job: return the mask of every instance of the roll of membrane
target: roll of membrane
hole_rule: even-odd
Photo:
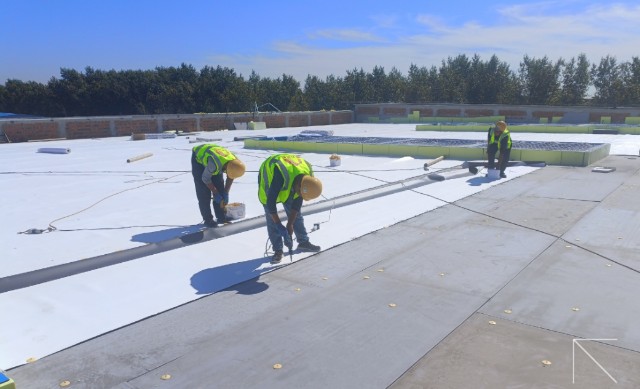
[[[135,162],[136,161],[146,158],[150,157],[154,154],[150,153],[146,153],[127,159],[127,163]]]
[[[39,148],[38,151],[40,153],[45,153],[62,154],[66,154],[70,153],[71,150],[68,148]]]

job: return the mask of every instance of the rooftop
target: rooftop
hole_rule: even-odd
[[[204,133],[134,142],[127,137],[2,145],[3,222],[0,231],[6,249],[0,274],[0,304],[6,313],[0,333],[0,364],[21,388],[54,388],[67,381],[75,388],[223,387],[399,388],[538,387],[637,387],[640,382],[640,331],[635,324],[638,318],[640,225],[636,198],[640,177],[640,135],[514,134],[514,142],[610,143],[610,154],[597,165],[616,169],[610,173],[593,172],[594,166],[515,166],[507,168],[507,179],[491,180],[462,168],[462,160],[446,160],[424,167],[435,158],[341,155],[341,166],[331,167],[328,154],[302,152],[324,184],[323,196],[304,205],[303,212],[312,242],[323,246],[320,254],[295,253],[278,266],[269,265],[269,245],[257,193],[257,171],[261,162],[276,151],[246,149],[236,137],[256,135],[294,136],[305,130],[332,130],[336,136],[361,137],[484,140],[484,133],[417,133],[413,124],[352,124],[335,126]],[[248,173],[234,183],[229,200],[246,205],[246,218],[216,229],[202,229],[188,161],[196,138],[210,140],[233,150],[247,164]],[[43,148],[69,150],[63,153],[37,152]],[[429,173],[440,173],[446,180],[430,180]]]

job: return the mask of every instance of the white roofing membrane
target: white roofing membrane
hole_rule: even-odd
[[[202,229],[190,168],[192,141],[197,137],[222,140],[213,142],[231,149],[247,166],[247,174],[234,182],[229,201],[245,203],[246,218],[263,217],[263,211],[257,197],[257,170],[264,159],[277,151],[244,149],[242,141],[233,141],[234,137],[262,135],[277,136],[297,134],[304,130],[333,130],[334,135],[463,139],[485,139],[486,133],[455,133],[415,131],[415,124],[348,124],[343,125],[274,129],[263,131],[222,131],[164,139],[133,141],[128,137],[2,144],[0,184],[3,202],[0,232],[3,247],[0,285],[5,277],[121,251],[182,236]],[[270,266],[266,228],[263,222],[259,228],[135,259],[35,285],[0,293],[0,305],[4,313],[0,328],[0,368],[8,369],[48,355],[83,341],[236,284],[290,263],[287,255],[281,265]],[[311,241],[325,250],[531,172],[536,167],[519,166],[507,168],[507,179],[492,181],[483,177],[466,175],[414,188],[304,217],[307,231],[317,224],[321,227],[310,234]],[[323,195],[310,204],[428,173],[423,168],[427,159],[341,155],[341,166],[329,167],[329,154],[301,153],[313,165],[316,175],[323,183]],[[638,155],[640,136],[623,135],[533,134],[514,133],[514,140],[611,143],[611,154]],[[463,161],[444,160],[430,167],[429,172],[454,167]],[[41,147],[71,149],[69,154],[37,153]],[[36,234],[23,233],[33,229],[45,230],[51,225],[57,230]],[[147,153],[153,155],[128,164],[127,159]],[[293,262],[302,260],[312,253],[294,253]]]

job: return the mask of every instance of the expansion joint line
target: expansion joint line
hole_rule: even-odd
[[[561,241],[565,243],[569,243],[576,247],[577,247],[594,255],[623,267],[636,273],[640,273],[640,270],[637,269],[606,256],[583,246],[567,240],[562,237],[562,235],[558,236],[548,232],[537,229],[532,227],[526,226],[507,220],[462,206],[456,203],[441,199],[435,196],[419,192],[412,189],[413,192],[421,194],[434,199],[478,215],[480,215],[515,226],[546,235],[555,238],[554,242]]]

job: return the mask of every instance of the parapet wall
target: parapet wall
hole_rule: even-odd
[[[511,123],[551,123],[584,124],[592,123],[603,124],[638,124],[640,120],[640,107],[621,108],[587,107],[544,106],[475,104],[411,104],[389,103],[387,104],[358,104],[355,108],[355,122],[363,123],[370,122],[409,123],[429,123],[443,121],[469,121],[465,119],[498,118]]]
[[[136,133],[160,133],[166,131],[180,131],[191,132],[204,131],[231,130],[235,128],[234,123],[265,122],[267,128],[297,127],[353,123],[353,111],[319,111],[311,112],[257,113],[207,114],[152,115],[100,117],[47,118],[43,119],[10,119],[0,120],[0,135],[11,142],[25,142],[33,140],[38,140],[62,138],[70,139],[93,138],[100,138],[116,136],[126,136]]]
[[[264,122],[268,128],[299,127],[353,123],[426,123],[475,121],[480,122],[492,122],[496,120],[504,120],[512,124],[524,123],[593,124],[640,124],[640,107],[624,108],[541,106],[478,105],[466,104],[418,104],[387,103],[383,104],[357,104],[355,110],[270,113],[251,113],[152,115],[99,117],[52,118],[38,119],[0,119],[0,142],[7,139],[11,142],[63,138],[71,139],[127,136],[136,133],[156,133],[179,130],[184,132],[231,130],[235,128],[234,123]]]

